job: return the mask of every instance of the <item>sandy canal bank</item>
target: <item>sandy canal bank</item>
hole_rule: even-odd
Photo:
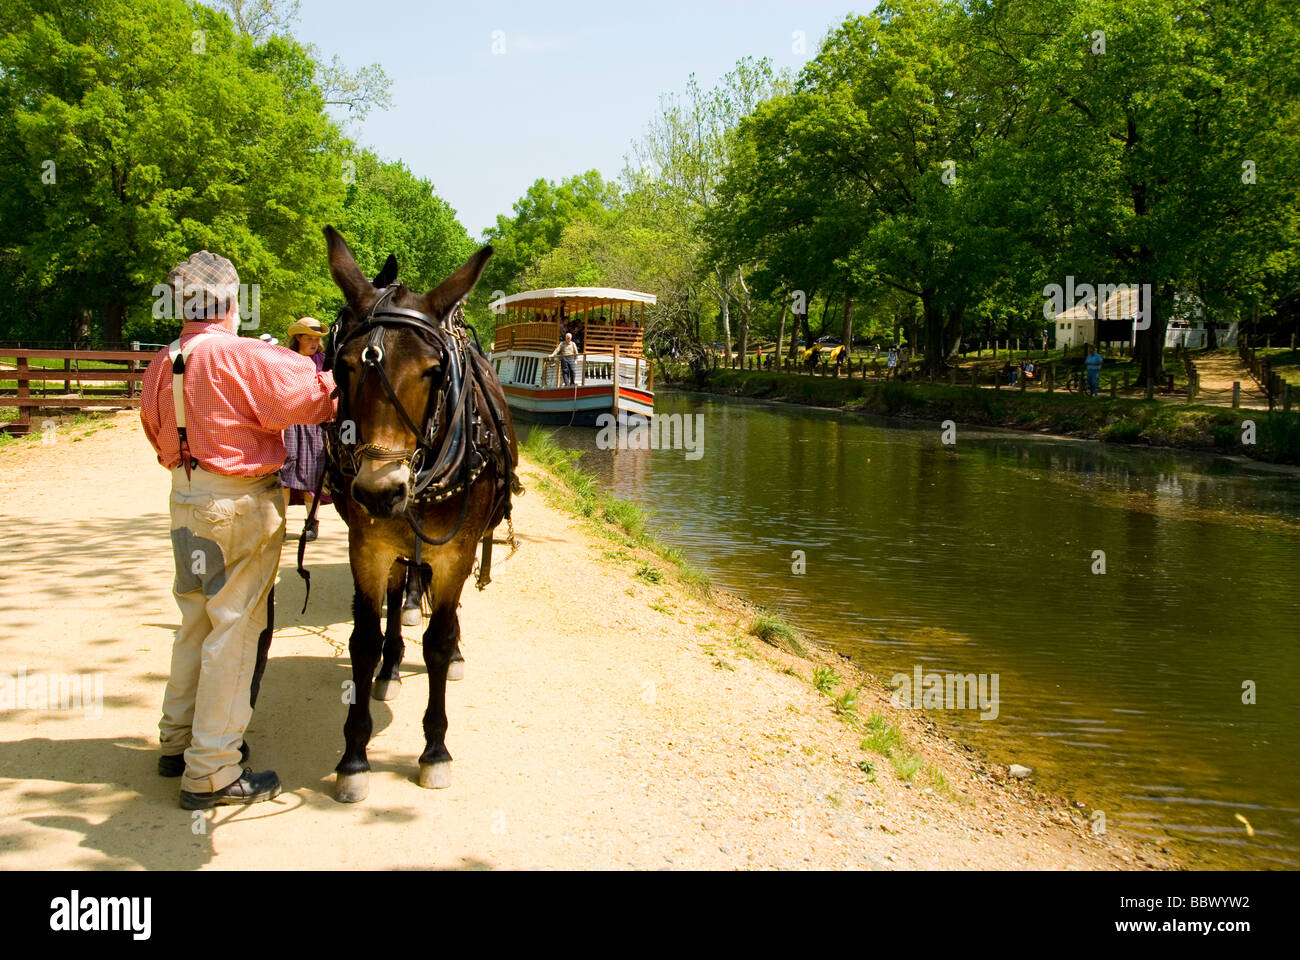
[[[103,709],[0,708],[0,868],[829,868],[1106,869],[1174,866],[1167,854],[1090,833],[1085,813],[1043,798],[943,737],[922,717],[886,706],[887,693],[868,679],[857,708],[862,718],[880,710],[900,723],[913,748],[944,774],[951,792],[901,780],[887,759],[862,750],[863,732],[843,721],[810,682],[815,667],[830,665],[846,677],[852,668],[827,652],[796,659],[745,634],[753,612],[735,597],[703,599],[664,577],[636,576],[657,558],[618,544],[548,501],[538,466],[524,463],[527,495],[518,500],[516,530],[524,546],[506,561],[499,550],[491,588],[465,591],[461,618],[467,678],[448,687],[449,747],[455,759],[451,789],[426,792],[414,783],[425,689],[419,647],[409,641],[399,700],[375,705],[370,799],[347,807],[331,799],[332,769],[342,751],[342,683],[349,678],[350,585],[342,523],[329,513],[309,554],[314,586],[307,613],[289,549],[282,559],[272,660],[249,735],[255,768],[276,768],[286,787],[277,800],[195,821],[177,806],[177,782],[156,776],[156,723],[175,625],[166,519],[167,474],[156,465],[133,414],[61,429],[52,445],[30,440],[0,450],[0,674],[100,674]]]

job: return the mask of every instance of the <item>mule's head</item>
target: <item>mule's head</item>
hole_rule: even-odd
[[[348,246],[333,226],[325,228],[331,274],[346,299],[348,308],[333,334],[343,343],[334,360],[334,375],[339,391],[340,408],[347,411],[361,453],[349,494],[372,518],[398,517],[409,503],[412,479],[409,460],[391,455],[414,451],[421,440],[411,431],[385,389],[380,375],[373,369],[363,377],[363,354],[371,340],[368,334],[342,341],[362,321],[388,284],[396,280],[396,262],[391,258],[374,282],[363,275]],[[442,386],[444,357],[435,340],[407,326],[392,326],[379,333],[383,372],[401,405],[416,427],[422,427],[425,412],[432,409],[433,393]],[[396,307],[420,311],[440,326],[476,283],[494,249],[486,245],[435,288],[421,295],[398,283],[389,304]]]

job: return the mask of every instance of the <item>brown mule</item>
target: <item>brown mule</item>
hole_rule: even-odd
[[[326,485],[349,531],[349,555],[354,584],[354,628],[349,642],[355,684],[344,728],[345,750],[337,766],[336,800],[356,803],[367,796],[369,765],[366,752],[372,729],[369,699],[392,699],[400,686],[402,599],[407,567],[425,588],[432,613],[422,641],[430,692],[423,722],[426,744],[420,757],[418,783],[425,787],[449,787],[451,757],[446,747],[445,686],[450,663],[459,659],[457,606],[465,582],[473,568],[476,549],[509,514],[511,493],[522,491],[514,474],[518,446],[503,391],[491,365],[452,314],[476,283],[493,249],[485,246],[433,290],[420,295],[398,283],[392,257],[375,284],[363,275],[346,243],[332,227],[325,228],[331,274],[347,301],[333,332],[331,363],[338,388],[338,418],[326,431],[329,462]],[[389,629],[380,634],[379,610],[387,597]]]

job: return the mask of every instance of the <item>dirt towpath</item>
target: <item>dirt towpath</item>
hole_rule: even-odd
[[[455,759],[450,789],[427,792],[414,782],[426,689],[419,645],[409,642],[402,693],[394,703],[374,705],[371,793],[361,805],[332,800],[332,769],[342,749],[342,684],[349,678],[350,584],[342,523],[330,512],[309,555],[314,587],[307,613],[287,543],[277,589],[277,628],[262,697],[248,735],[255,769],[276,768],[286,788],[278,800],[195,818],[178,807],[177,782],[156,776],[157,722],[176,620],[167,532],[167,475],[156,463],[133,414],[61,429],[52,445],[29,439],[0,452],[0,674],[97,674],[102,680],[102,711],[23,703],[0,709],[0,868],[898,868],[1122,868],[1168,864],[1158,851],[1115,846],[1089,835],[1083,818],[1031,795],[909,717],[901,718],[919,749],[946,770],[955,795],[942,797],[902,783],[882,759],[874,783],[859,768],[861,735],[840,722],[808,681],[813,665],[743,640],[746,611],[735,600],[703,601],[665,584],[646,584],[597,537],[542,497],[534,468],[525,467],[530,493],[518,501],[519,553],[495,566],[495,583],[482,594],[467,586],[461,617],[467,676],[449,687],[449,747]]]

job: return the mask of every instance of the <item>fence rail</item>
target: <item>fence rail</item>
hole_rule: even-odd
[[[15,381],[15,388],[0,388],[0,407],[17,407],[18,419],[4,425],[6,431],[19,435],[31,432],[31,410],[41,408],[105,408],[138,407],[140,390],[151,353],[140,351],[85,350],[0,347],[0,382]],[[120,364],[124,369],[81,368],[83,363]],[[62,367],[32,366],[32,360],[62,360]],[[61,384],[61,391],[51,395],[48,384]],[[33,383],[40,383],[39,394],[33,393]],[[125,384],[125,391],[113,387],[117,384]]]

